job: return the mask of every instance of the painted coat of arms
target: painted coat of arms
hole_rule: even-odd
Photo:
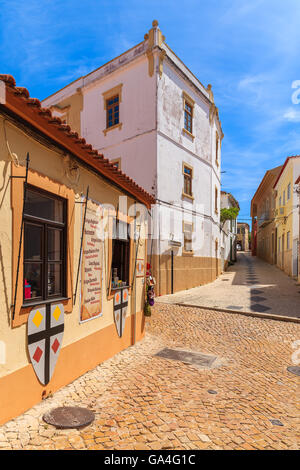
[[[61,347],[64,331],[64,309],[63,304],[52,304],[42,305],[32,310],[29,315],[27,327],[28,337],[28,349],[30,358],[35,372],[40,382],[44,385],[48,384],[52,377]]]
[[[118,333],[119,337],[122,337],[124,331],[125,325],[126,316],[128,307],[128,300],[129,294],[128,289],[123,289],[121,290],[116,292],[114,296],[114,316],[116,328]]]

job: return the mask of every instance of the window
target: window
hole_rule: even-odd
[[[188,222],[183,222],[183,226],[184,242],[183,246],[184,252],[192,253],[193,252],[192,247],[192,238],[193,228],[193,224]]]
[[[287,189],[287,199],[288,201],[291,197],[291,185],[289,182]]]
[[[290,232],[287,232],[287,250],[291,249],[290,248]]]
[[[281,207],[282,206],[281,201],[282,203],[282,199],[280,195],[279,200],[279,207]]]
[[[121,158],[116,159],[112,160],[111,159],[111,163],[118,169],[121,169]]]
[[[106,101],[106,105],[107,117],[106,127],[109,128],[115,125],[119,124],[119,97],[120,96],[116,95]]]
[[[285,204],[285,189],[283,192],[283,207]]]
[[[217,132],[216,133],[216,151],[215,160],[217,165],[219,165],[219,136]]]
[[[66,265],[65,261],[66,245],[66,201],[63,199],[41,190],[29,186],[26,193],[26,198],[24,210],[24,261],[23,298],[24,304],[29,301],[43,301],[55,298],[66,297]]]
[[[218,190],[216,186],[215,189],[215,213],[218,213]]]
[[[129,286],[129,275],[130,253],[130,242],[128,234],[129,224],[117,219],[116,226],[116,231],[113,235],[112,246],[112,265],[111,269],[112,277],[112,288],[117,288],[120,280],[124,285]]]
[[[189,132],[192,134],[192,116],[193,118],[192,110],[192,106],[187,102],[185,102],[185,107],[184,124],[184,128]]]
[[[195,102],[187,93],[183,91],[183,99],[184,119],[184,126],[183,131],[187,134],[194,139],[193,132],[193,122],[194,106]]]
[[[103,93],[104,107],[106,114],[106,127],[103,131],[105,136],[108,131],[117,127],[121,129],[122,125],[120,122],[120,104],[122,100],[122,84],[121,84]]]
[[[186,196],[193,197],[192,189],[193,169],[192,167],[186,164],[183,164],[184,185],[183,192],[183,196]]]

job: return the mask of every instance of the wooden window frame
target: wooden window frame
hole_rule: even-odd
[[[184,122],[183,129],[182,128],[183,133],[189,136],[194,141],[195,136],[193,134],[193,129],[194,111],[195,101],[184,91],[182,92],[183,104],[183,118]],[[187,112],[186,107],[186,103],[191,109],[191,113],[188,113],[191,117],[191,130],[187,129],[186,127],[185,120],[186,112]]]
[[[31,185],[39,189],[43,189],[48,192],[66,199],[67,208],[66,231],[66,241],[68,249],[65,254],[66,258],[66,298],[62,298],[61,302],[64,306],[65,313],[72,313],[73,309],[73,292],[74,246],[75,203],[75,197],[74,190],[59,182],[51,180],[48,176],[40,174],[35,171],[29,169],[28,176],[28,185]],[[12,281],[12,304],[14,299],[19,246],[22,215],[22,206],[24,187],[24,166],[17,167],[11,163],[11,175],[20,178],[12,178],[11,187],[12,215]],[[29,304],[23,305],[23,282],[24,240],[23,238],[20,261],[20,266],[15,309],[15,317],[12,324],[13,328],[18,327],[23,324],[27,323],[28,316],[33,307]]]
[[[192,166],[184,162],[182,164],[182,172],[184,179],[183,184],[182,197],[184,198],[188,198],[192,200],[194,200],[194,197],[192,189],[194,173],[194,170]],[[191,170],[190,182],[191,190],[191,194],[190,194],[185,191],[186,187],[186,182],[185,184],[186,178],[190,178],[189,177],[185,172],[185,168]]]
[[[105,137],[107,133],[107,132],[117,128],[119,128],[120,131],[122,127],[122,123],[120,120],[120,105],[122,101],[122,90],[123,84],[120,84],[110,89],[103,93],[102,93],[104,105],[105,115],[106,128],[103,131]],[[119,98],[118,102],[119,110],[119,122],[109,127],[108,126],[108,108],[109,110],[108,103],[107,105],[108,101],[109,100],[116,96],[120,97]]]
[[[48,220],[41,217],[24,214],[24,232],[23,255],[23,307],[38,305],[51,301],[55,301],[66,298],[67,270],[66,264],[67,242],[67,238],[66,234],[67,230],[67,203],[66,199],[37,187],[31,185],[27,185],[27,194],[30,191],[55,200],[61,201],[63,204],[63,222]],[[33,261],[25,261],[25,227],[28,225],[35,225],[43,227],[42,244],[42,259],[39,263],[41,264],[41,297],[29,299],[25,299],[24,294],[25,266],[28,262],[33,263]],[[48,265],[52,262],[48,260],[47,250],[48,242],[48,233],[49,229],[58,229],[62,231],[61,249],[62,253],[62,258],[60,262],[62,267],[61,272],[61,277],[60,281],[61,285],[61,293],[54,295],[48,295]]]
[[[187,233],[186,228],[186,226],[189,226],[191,228],[191,232],[189,233],[193,234],[194,232],[194,223],[192,222],[184,221],[182,222],[183,236],[183,241],[182,254],[185,255],[189,256],[193,256],[194,252],[194,250],[193,249],[189,250],[186,250],[185,247],[185,233]],[[192,245],[192,240],[190,242]]]

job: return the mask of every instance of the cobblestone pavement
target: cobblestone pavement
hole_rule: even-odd
[[[143,341],[117,355],[62,389],[24,414],[0,427],[0,448],[19,449],[253,449],[300,449],[300,377],[287,372],[286,367],[292,364],[293,341],[300,339],[300,325],[292,323],[248,317],[221,312],[162,304],[156,304],[151,318],[147,319],[147,335]],[[42,421],[42,415],[51,408],[62,405],[73,406],[86,406],[95,411],[95,421],[89,426],[80,430],[58,430]],[[184,363],[153,356],[164,347],[179,348],[201,352],[217,356],[216,367],[203,369]],[[279,420],[283,426],[274,424],[269,420]]]
[[[233,311],[286,316],[300,319],[300,288],[296,281],[275,266],[265,262],[257,257],[253,257],[250,252],[237,252],[237,262],[212,283],[173,294],[159,297],[159,302],[170,303],[176,303],[192,305],[203,307],[216,308],[224,309]]]

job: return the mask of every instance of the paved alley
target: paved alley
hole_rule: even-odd
[[[289,277],[278,268],[252,256],[250,252],[238,252],[238,261],[232,266],[216,280],[212,283],[170,295],[161,296],[157,301],[166,303],[194,305],[202,307],[217,308],[234,311],[244,312],[263,313],[286,316],[296,318],[300,318],[300,287],[295,280]]]
[[[145,339],[136,345],[118,354],[76,380],[22,415],[0,427],[0,449],[154,449],[300,449],[300,426],[299,377],[287,371],[287,366],[292,365],[295,341],[300,339],[300,324],[255,318],[223,312],[164,304],[156,304],[151,317],[146,320],[147,333]],[[43,422],[42,415],[55,406],[86,406],[95,412],[95,420],[89,427],[79,430],[59,430]],[[214,363],[203,367],[155,355],[166,348],[199,352],[216,358]]]

